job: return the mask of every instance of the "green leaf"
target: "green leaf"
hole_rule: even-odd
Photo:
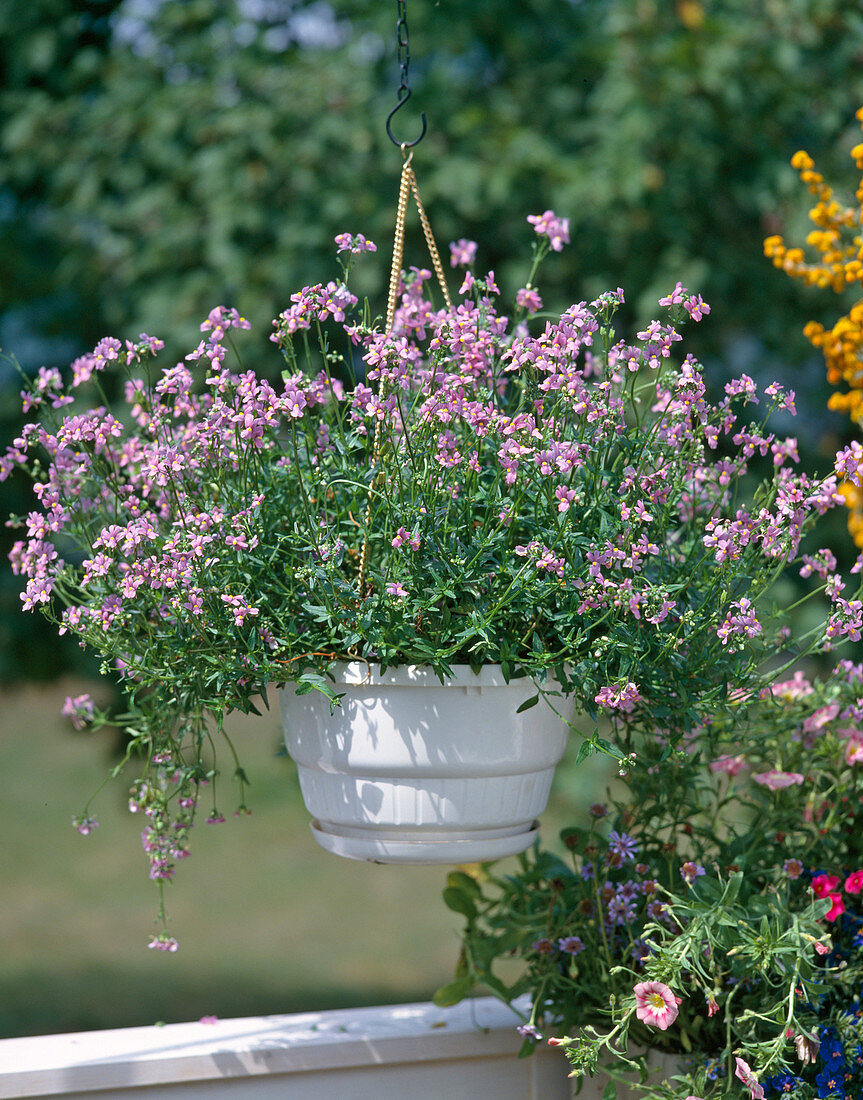
[[[469,921],[473,921],[478,916],[476,907],[472,899],[467,892],[456,886],[448,886],[443,890],[442,897],[448,908],[465,916]]]
[[[537,693],[522,703],[516,710],[516,714],[522,713],[537,705],[539,698],[539,694]]]
[[[469,976],[464,976],[438,989],[433,995],[432,1000],[437,1007],[448,1007],[456,1004],[463,1000],[472,990],[474,986],[473,978]]]
[[[463,872],[457,871],[448,873],[446,881],[448,886],[460,889],[470,896],[479,899],[482,895],[481,888],[475,879],[471,876]]]
[[[574,762],[576,767],[593,754],[596,750],[592,741],[585,738],[579,746]]]

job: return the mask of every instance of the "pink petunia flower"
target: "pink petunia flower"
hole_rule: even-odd
[[[863,869],[852,872],[846,879],[844,886],[845,890],[848,894],[859,895],[863,889]]]
[[[812,881],[812,886],[813,892],[817,898],[823,898],[834,892],[841,882],[840,876],[823,873],[814,877]]]
[[[824,916],[825,920],[832,922],[844,913],[846,908],[844,900],[841,894],[830,892],[827,896],[831,903],[831,907]]]
[[[790,773],[773,770],[753,776],[753,781],[773,791],[783,789],[795,784],[800,786],[804,780],[804,776],[799,773]]]
[[[715,773],[724,772],[733,777],[737,775],[745,765],[745,759],[743,755],[731,756],[726,755],[719,758],[709,764],[710,771]]]
[[[765,1094],[763,1089],[748,1063],[736,1055],[735,1060],[736,1065],[735,1076],[745,1084],[749,1088],[752,1100],[763,1100]]]
[[[633,990],[636,998],[636,1014],[638,1019],[650,1026],[654,1026],[665,1031],[677,1018],[680,999],[676,997],[668,986],[660,982],[648,981],[636,984]]]
[[[856,737],[848,741],[845,750],[845,757],[847,764],[852,765],[863,763],[863,741]]]

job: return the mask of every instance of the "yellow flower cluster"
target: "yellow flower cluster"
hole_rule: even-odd
[[[764,240],[764,253],[777,267],[809,285],[829,288],[838,293],[853,285],[863,285],[863,177],[855,194],[856,206],[844,206],[834,198],[832,190],[805,151],[798,151],[790,162],[816,201],[809,215],[816,228],[807,235],[806,244],[818,254],[814,262],[808,262],[803,248],[788,248],[780,235],[773,235]],[[829,400],[829,408],[847,413],[856,424],[863,426],[863,299],[860,299],[829,330],[819,323],[809,322],[804,329],[804,335],[824,353],[828,380],[834,386],[847,384],[848,392],[836,391]],[[846,481],[840,488],[849,510],[849,530],[857,546],[863,548],[863,491]],[[850,150],[857,169],[863,173],[863,142]],[[863,107],[856,112],[856,118],[863,124]]]

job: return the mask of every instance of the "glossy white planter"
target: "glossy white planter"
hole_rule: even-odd
[[[529,679],[506,683],[499,668],[485,666],[478,675],[467,666],[454,666],[452,679],[444,685],[429,668],[413,666],[390,669],[383,675],[361,663],[339,665],[335,690],[345,694],[334,715],[326,698],[319,692],[298,696],[290,685],[280,692],[286,746],[297,765],[304,800],[313,818],[312,831],[320,846],[343,857],[389,863],[463,863],[495,859],[526,850],[537,836],[537,818],[546,807],[555,766],[563,755],[569,729],[544,699],[519,715],[516,710],[537,691]],[[554,705],[569,721],[572,707],[559,697]]]

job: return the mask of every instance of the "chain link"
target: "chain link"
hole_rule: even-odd
[[[398,50],[398,62],[400,70],[400,83],[398,91],[398,101],[400,102],[409,95],[409,67],[410,59],[406,4],[406,0],[397,0],[397,11],[398,15],[396,27]]]
[[[400,146],[404,160],[400,180],[394,240],[393,257],[389,285],[385,334],[392,333],[398,301],[398,288],[402,273],[404,255],[405,223],[409,198],[413,194],[432,263],[448,312],[453,313],[453,306],[440,257],[427,215],[421,199],[415,175],[411,166],[413,153],[408,151],[409,146],[415,145],[425,133],[426,121],[422,114],[423,131],[417,141],[399,143],[390,130],[390,121],[397,108],[410,96],[409,77],[409,42],[406,12],[406,0],[397,0],[398,19],[397,23],[398,61],[400,69],[400,80],[397,105],[387,118],[387,131],[391,139]],[[371,480],[365,513],[364,536],[359,559],[357,586],[359,599],[364,599],[368,556],[372,502],[376,486],[383,473],[379,469]],[[382,420],[378,418],[375,425],[372,454],[372,468],[377,467],[380,461]]]

